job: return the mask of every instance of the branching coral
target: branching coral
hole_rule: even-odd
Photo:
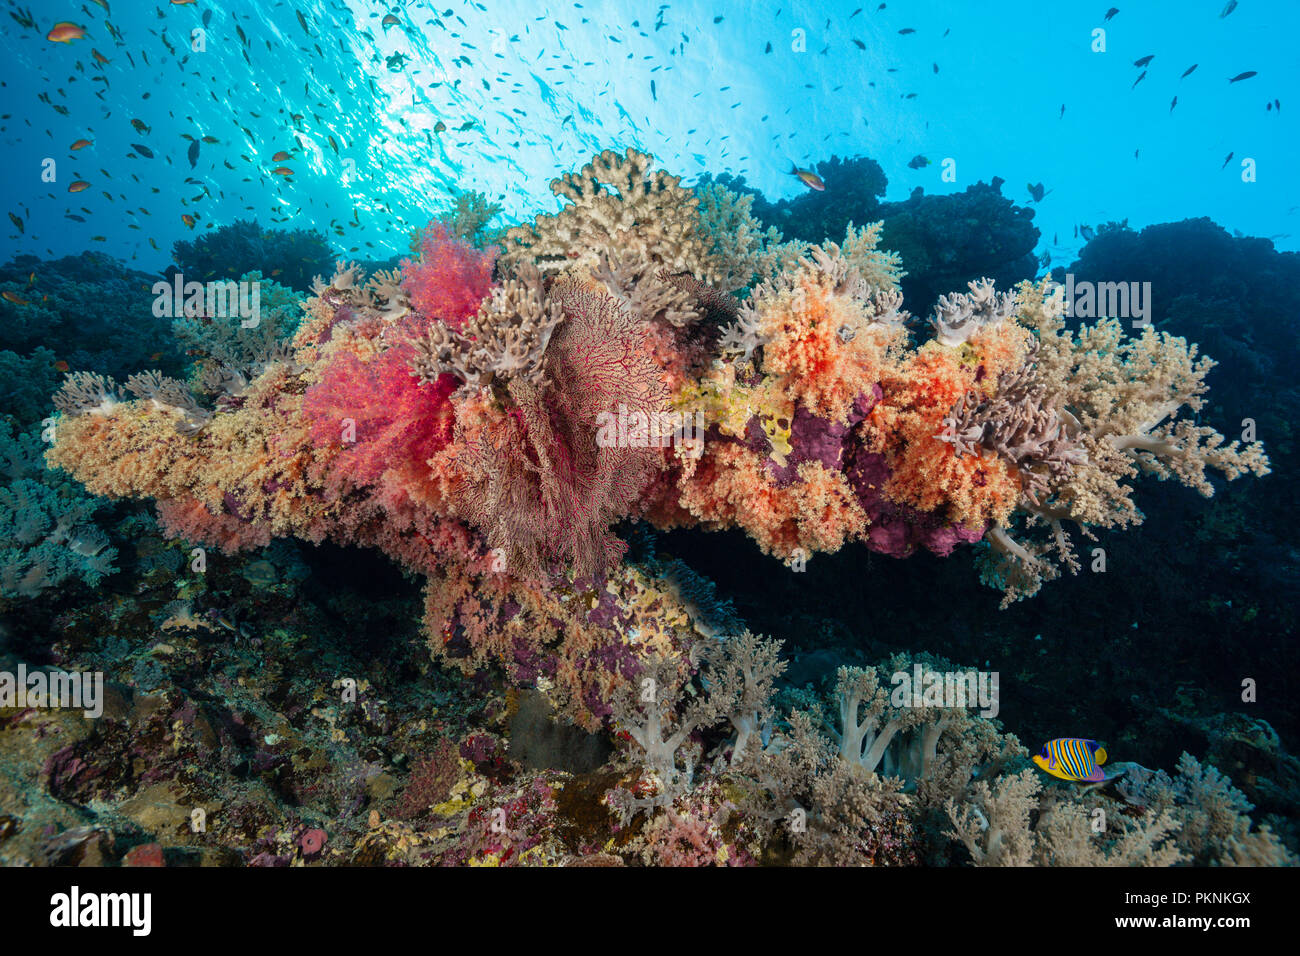
[[[797,848],[793,863],[807,866],[846,866],[913,865],[917,862],[914,826],[909,810],[910,798],[902,793],[902,781],[897,778],[871,773],[852,763],[840,760],[814,779],[810,792],[811,811],[806,826],[797,832],[792,840]]]
[[[201,407],[187,387],[181,382],[167,378],[157,371],[136,374],[127,380],[126,389],[137,398],[148,402],[157,410],[179,418],[178,431],[184,434],[192,434],[200,429],[211,418],[211,413]]]
[[[977,866],[1172,866],[1186,859],[1176,840],[1179,823],[1168,811],[1138,821],[1069,799],[1056,799],[1045,794],[1034,770],[1025,770],[1013,776],[1003,776],[991,783],[981,780],[972,785],[968,802],[949,801],[946,808],[954,828],[949,835],[963,843]]]
[[[747,288],[756,280],[777,274],[786,263],[782,261],[787,248],[782,242],[780,232],[774,227],[764,228],[752,214],[753,196],[735,193],[718,183],[709,182],[696,187],[702,231],[708,242],[708,252],[721,262],[721,272],[716,278],[716,286],[727,291]]]
[[[700,200],[675,177],[661,170],[651,171],[653,157],[630,148],[622,156],[607,149],[578,173],[568,173],[550,183],[552,191],[567,202],[556,215],[538,215],[532,224],[512,228],[506,233],[504,261],[511,267],[530,259],[544,272],[552,273],[575,268],[593,270],[605,281],[610,292],[626,304],[649,310],[677,327],[697,319],[689,294],[664,281],[661,275],[685,273],[715,286],[727,276],[723,257],[709,250],[700,216]]]
[[[970,294],[958,293],[940,297],[934,316],[931,320],[936,332],[936,341],[945,346],[954,347],[970,341],[973,336],[986,327],[1006,321],[1013,312],[1014,298],[1011,294],[994,290],[992,280],[986,278],[969,283]]]
[[[450,208],[438,218],[446,224],[454,235],[480,249],[493,249],[499,246],[504,234],[502,229],[489,227],[489,223],[498,217],[502,209],[500,204],[493,202],[483,193],[471,190],[455,194]],[[412,244],[418,247],[421,238],[416,235]]]
[[[455,322],[434,322],[418,344],[412,368],[424,381],[436,381],[439,376],[450,373],[470,388],[484,387],[495,381],[503,382],[518,377],[535,386],[544,385],[545,367],[542,359],[557,326],[565,319],[560,297],[546,294],[541,276],[530,263],[519,266],[518,274],[495,288],[462,329]]]
[[[59,411],[69,414],[90,414],[103,417],[111,415],[120,402],[121,395],[115,383],[98,373],[76,372],[68,375],[53,399],[55,406]]]
[[[1052,405],[1045,386],[1036,380],[1032,349],[1024,365],[1016,371],[1002,373],[994,397],[984,398],[976,391],[969,391],[944,420],[944,429],[936,438],[952,444],[957,457],[993,452],[1015,466],[1027,506],[1038,507],[1052,485],[1058,486],[1068,478],[1075,465],[1086,462],[1087,454],[1069,434],[1059,413]]]
[[[940,760],[940,742],[974,744],[979,764],[988,762],[996,748],[989,745],[986,721],[972,713],[996,701],[996,687],[981,689],[976,671],[959,672],[945,661],[918,658],[913,661],[899,654],[887,663],[892,685],[888,690],[880,678],[885,668],[840,668],[834,692],[836,722],[828,728],[842,758],[866,770],[900,778],[910,791],[930,782],[929,797],[934,798],[935,767],[942,767],[945,774],[960,776],[973,768],[972,754]]]
[[[1000,777],[992,785],[987,781],[981,780],[972,785],[969,801],[961,804],[951,800],[946,809],[955,828],[948,834],[965,845],[977,866],[1024,866],[1029,864],[1033,848],[1030,826],[1031,815],[1036,806],[1040,785],[1033,770],[1025,770],[1016,775]]]
[[[205,391],[218,392],[225,390],[220,385],[238,379],[243,384],[269,362],[283,357],[302,317],[302,301],[297,293],[253,270],[227,282],[209,284],[225,288],[209,295],[214,314],[205,314],[210,300],[205,296],[203,308],[192,314],[187,309],[173,319],[172,331],[177,343],[196,360],[189,379],[203,386]]]
[[[1032,468],[1043,479],[1020,506],[1032,523],[1043,523],[1050,531],[1050,544],[1018,543],[1008,534],[1004,517],[991,534],[985,577],[1006,588],[1008,601],[1035,593],[1042,581],[1058,574],[1047,553],[1053,549],[1072,571],[1078,568],[1063,523],[1074,522],[1089,536],[1091,527],[1122,528],[1142,521],[1128,482],[1144,473],[1176,480],[1208,497],[1214,492],[1206,469],[1219,470],[1230,480],[1247,473],[1267,475],[1269,462],[1259,442],[1226,442],[1215,429],[1178,416],[1182,408],[1195,415],[1204,405],[1205,376],[1215,364],[1182,339],[1145,327],[1137,337],[1126,337],[1118,319],[1103,319],[1074,333],[1065,326],[1061,291],[1044,284],[1023,283],[1018,289],[1016,319],[1035,333],[1037,345],[1030,368],[1011,383],[1034,401],[1043,434],[1063,438],[1069,444],[1057,446],[1069,460],[1052,469]],[[1062,425],[1059,432],[1051,417],[1053,412]]]
[[[705,281],[717,281],[718,262],[710,256],[700,232],[699,200],[680,184],[680,179],[661,170],[651,171],[653,157],[630,148],[622,155],[606,149],[577,173],[567,173],[550,183],[553,194],[569,202],[555,215],[539,215],[531,225],[512,228],[506,238],[506,261],[512,263],[530,257],[545,271],[560,271],[571,265],[594,266],[603,254],[610,262],[636,262],[674,272],[688,272]]]
[[[1195,864],[1225,863],[1239,865],[1296,865],[1297,861],[1267,825],[1254,829],[1248,814],[1254,807],[1215,766],[1201,763],[1185,752],[1177,764],[1175,776],[1134,766],[1117,787],[1127,801],[1145,810],[1149,816],[1171,817],[1178,827],[1178,842]]]
[[[624,685],[612,699],[614,727],[629,736],[638,748],[638,760],[646,775],[637,791],[616,790],[611,800],[614,807],[626,821],[639,811],[666,806],[691,789],[700,755],[698,745],[689,746],[691,734],[719,718],[719,701],[716,695],[698,695],[689,704],[681,705],[684,681],[677,661],[654,659],[638,676],[635,682]]]
[[[747,629],[738,635],[727,637],[706,647],[705,656],[711,665],[708,670],[708,682],[719,700],[719,706],[730,722],[736,733],[730,760],[734,765],[743,762],[752,746],[759,745],[770,735],[774,712],[771,703],[774,681],[786,670],[786,663],[779,658],[779,643],[754,634]]]

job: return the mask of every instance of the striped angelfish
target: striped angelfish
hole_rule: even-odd
[[[1107,779],[1100,765],[1107,760],[1107,753],[1096,740],[1077,738],[1060,738],[1048,742],[1033,759],[1034,763],[1042,769],[1059,778],[1072,781],[1103,782]]]

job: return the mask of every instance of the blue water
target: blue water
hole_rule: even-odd
[[[1029,204],[1028,184],[1042,182],[1048,193],[1036,206],[1041,252],[1066,262],[1083,243],[1074,227],[1127,218],[1132,227],[1204,214],[1243,234],[1271,237],[1280,249],[1300,249],[1300,199],[1294,184],[1300,59],[1294,52],[1300,8],[1293,0],[1244,0],[1225,18],[1222,0],[1124,1],[1109,23],[1102,2],[933,2],[845,3],[737,2],[427,3],[306,2],[186,4],[44,0],[30,5],[37,28],[22,28],[10,14],[28,7],[7,2],[1,44],[0,204],[25,222],[22,234],[6,220],[1,259],[23,252],[52,257],[98,248],[150,270],[166,266],[171,243],[240,218],[325,231],[340,254],[376,259],[407,250],[409,229],[425,222],[459,190],[476,188],[499,200],[513,219],[554,206],[546,182],[606,147],[637,146],[689,181],[705,172],[742,175],[773,199],[805,189],[788,171],[837,154],[876,158],[891,180],[887,199],[902,199],[915,187],[942,194],[1002,176],[1008,197]],[[62,19],[84,26],[88,36],[63,45],[44,36]],[[190,167],[185,136],[211,136]],[[190,33],[207,18],[203,52],[188,51]],[[1254,160],[1256,182],[1243,182],[1242,159]],[[1154,55],[1140,84],[1134,60]],[[1105,29],[1105,52],[1093,52],[1097,28]],[[918,153],[932,164],[914,171],[906,165]],[[53,184],[40,178],[46,160],[54,161]],[[92,186],[70,195],[66,185],[79,178]],[[1230,85],[1228,78],[1252,69],[1259,75]],[[68,146],[82,137],[94,145],[73,153]],[[149,160],[132,151],[137,142],[155,153]],[[380,26],[391,10],[400,24]]]

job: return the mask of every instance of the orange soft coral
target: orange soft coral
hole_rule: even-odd
[[[742,527],[765,552],[789,560],[800,548],[806,556],[814,552],[832,552],[866,530],[866,517],[842,473],[831,471],[816,462],[806,462],[798,467],[798,480],[779,487],[765,464],[767,457],[734,442],[710,442],[702,458],[685,467],[679,503],[708,528]]]
[[[883,400],[873,412],[872,422],[880,428],[873,442],[885,453],[891,473],[884,490],[889,499],[969,527],[978,527],[989,521],[1005,522],[1020,496],[1020,480],[1013,467],[993,454],[958,455],[953,445],[939,439],[945,418],[970,390],[984,390],[997,378],[989,375],[976,350],[969,346],[953,348],[929,342],[897,370],[886,376]],[[995,338],[990,360],[1004,362],[1005,341]]]
[[[855,400],[878,382],[890,350],[901,338],[901,327],[871,323],[871,313],[862,302],[829,286],[818,273],[804,272],[796,287],[764,298],[756,305],[764,343],[762,369],[790,399],[799,401],[816,416],[845,422]]]

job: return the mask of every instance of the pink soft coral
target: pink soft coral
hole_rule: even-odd
[[[179,537],[189,541],[204,542],[218,547],[228,555],[244,550],[263,547],[270,543],[272,536],[270,527],[265,524],[254,523],[243,518],[237,512],[237,507],[228,509],[232,513],[214,514],[195,498],[186,497],[173,499],[158,499],[157,512],[160,523],[167,537]]]
[[[348,351],[336,354],[318,382],[307,390],[302,408],[310,421],[312,440],[319,446],[345,446],[335,473],[357,487],[374,484],[387,470],[408,468],[417,473],[429,471],[425,463],[451,440],[452,412],[448,399],[459,383],[450,376],[443,376],[433,383],[423,383],[412,376],[408,363],[414,350],[408,343],[391,348],[367,361]]]
[[[461,240],[444,223],[434,222],[425,229],[421,239],[421,254],[418,260],[404,260],[402,264],[402,283],[415,309],[431,319],[439,319],[453,329],[459,329],[477,310],[490,288],[496,254],[495,250],[480,250]]]

